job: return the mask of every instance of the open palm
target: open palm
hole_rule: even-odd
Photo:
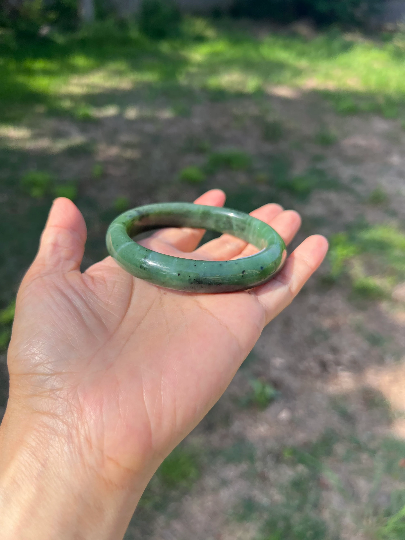
[[[209,295],[181,293],[160,288],[131,276],[123,270],[109,257],[81,273],[80,269],[86,237],[85,223],[78,209],[68,199],[58,199],[54,204],[42,237],[38,255],[25,277],[18,293],[16,315],[9,352],[10,392],[38,422],[49,425],[62,436],[78,442],[84,454],[91,454],[104,477],[114,479],[130,470],[135,471],[149,461],[152,470],[202,418],[218,399],[258,339],[265,325],[287,306],[322,261],[327,250],[327,240],[319,236],[308,238],[289,258],[282,271],[268,283],[251,291]],[[194,258],[223,260],[252,254],[256,249],[226,234],[196,250],[203,232],[189,229],[164,229],[143,242],[149,248],[171,255]],[[300,216],[273,203],[254,211],[254,216],[272,225],[288,244],[300,226]],[[216,206],[224,205],[224,193],[213,189],[195,202]]]

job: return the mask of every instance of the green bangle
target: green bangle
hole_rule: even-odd
[[[286,248],[282,239],[275,230],[265,223],[246,214],[226,208],[205,206],[186,203],[162,203],[135,208],[120,215],[109,226],[106,239],[108,251],[121,267],[134,276],[166,288],[195,293],[222,293],[250,289],[266,282],[282,267],[286,258]],[[131,237],[145,231],[163,227],[185,227],[209,229],[222,233],[228,233],[256,246],[261,251],[255,255],[228,261],[205,261],[180,258],[161,254],[148,249],[133,241]]]

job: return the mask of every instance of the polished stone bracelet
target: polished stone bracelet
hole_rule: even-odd
[[[143,206],[127,211],[116,218],[108,228],[106,241],[108,251],[121,267],[134,276],[166,288],[195,293],[222,293],[249,289],[265,283],[281,269],[287,256],[285,244],[277,232],[267,224],[244,213],[226,208],[184,203],[163,203]],[[163,227],[186,227],[206,229],[230,234],[256,246],[260,251],[252,256],[226,261],[206,261],[180,258],[162,254],[146,248],[131,239],[140,233]]]

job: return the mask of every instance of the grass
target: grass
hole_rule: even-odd
[[[370,40],[360,40],[334,32],[321,34],[317,38],[307,41],[297,36],[269,33],[259,38],[249,33],[204,21],[206,32],[202,35],[195,24],[188,24],[190,30],[179,37],[158,41],[148,40],[134,27],[118,32],[112,26],[98,24],[100,28],[40,41],[30,45],[16,40],[11,46],[4,34],[0,34],[0,90],[1,116],[19,115],[16,103],[31,106],[40,103],[54,112],[62,111],[67,96],[75,103],[71,112],[78,120],[93,120],[91,95],[102,91],[105,81],[112,80],[128,85],[154,85],[154,92],[165,93],[170,86],[177,87],[182,93],[193,95],[197,87],[212,96],[254,95],[266,92],[269,86],[283,84],[298,88],[311,78],[312,86],[328,98],[340,114],[352,114],[377,111],[387,118],[397,118],[401,113],[401,102],[405,93],[405,51],[397,43],[374,43]],[[281,136],[279,126],[269,124],[269,138]],[[75,91],[69,91],[74,77]],[[335,90],[323,90],[326,83]]]
[[[341,184],[336,178],[332,177],[323,169],[319,166],[311,166],[306,171],[299,175],[294,175],[291,171],[291,163],[287,157],[282,155],[274,158],[270,164],[270,177],[275,188],[284,193],[300,201],[306,201],[315,190],[332,190],[341,189]]]
[[[113,206],[114,210],[118,212],[118,213],[122,213],[129,209],[130,207],[130,201],[127,197],[123,196],[118,196],[114,201]]]
[[[105,171],[104,170],[104,166],[100,163],[96,163],[93,165],[92,172],[92,177],[96,179],[98,179],[102,177]]]
[[[274,387],[263,380],[254,378],[250,378],[249,382],[251,389],[249,393],[242,398],[241,398],[239,403],[243,407],[252,406],[262,410],[266,408],[278,395],[278,393]]]
[[[1,176],[0,235],[3,241],[0,256],[0,305],[0,348],[7,348],[14,312],[13,299],[21,277],[36,252],[39,237],[53,197],[62,195],[76,200],[90,228],[85,256],[93,262],[105,256],[104,232],[114,215],[128,209],[136,196],[157,198],[183,196],[183,190],[195,194],[215,180],[226,178],[227,206],[249,211],[271,200],[304,210],[304,227],[338,229],[328,216],[322,224],[305,208],[314,193],[345,188],[328,168],[327,158],[338,138],[330,121],[331,108],[343,116],[376,114],[404,125],[405,69],[405,48],[397,39],[384,42],[326,31],[309,41],[283,32],[252,32],[246,25],[192,18],[181,35],[156,41],[148,39],[134,27],[119,30],[110,23],[30,43],[19,40],[8,43],[0,31],[0,129],[0,144]],[[335,416],[354,438],[331,429],[310,443],[282,448],[277,459],[287,473],[272,504],[264,506],[251,495],[240,500],[232,516],[239,521],[258,521],[258,540],[335,540],[322,503],[320,482],[325,475],[333,480],[332,462],[359,463],[364,452],[389,479],[404,483],[404,469],[398,465],[405,454],[405,448],[394,440],[364,441],[356,435],[356,418],[347,395],[332,401]],[[329,260],[332,279],[349,285],[351,296],[374,302],[389,298],[392,288],[405,279],[405,234],[402,223],[369,224],[357,222],[339,234],[332,235]],[[109,106],[114,111],[111,122],[128,126],[141,137],[140,152],[147,152],[150,142],[141,127],[166,124],[186,130],[186,138],[173,136],[166,147],[174,154],[169,180],[154,184],[147,174],[153,167],[150,159],[141,175],[125,171],[125,157],[119,162],[102,150],[102,145],[119,147],[118,127],[108,133],[108,140],[100,136],[110,120],[101,115]],[[142,498],[136,520],[149,515],[150,521],[143,538],[150,534],[150,524],[172,503],[190,491],[204,472],[204,457],[200,451],[183,444],[165,460]],[[324,121],[313,111],[319,131],[306,139],[282,114],[277,121],[269,102],[285,107],[294,101],[310,98],[327,107],[328,121]],[[403,540],[403,518],[404,497],[394,490],[389,505],[377,515],[373,534],[377,540]],[[40,121],[44,127],[49,121],[78,130],[81,135],[59,150],[44,151],[29,134]],[[251,471],[262,458],[258,447],[247,439],[239,438],[218,453],[223,466],[248,465]],[[264,410],[277,396],[275,389],[263,379],[252,377],[244,406]],[[202,424],[208,433],[218,429],[229,430],[236,414],[232,403],[216,405]],[[238,112],[238,120],[210,129],[187,118],[208,106],[226,119],[227,107]],[[391,200],[381,186],[362,201],[368,213],[374,208],[386,210]],[[384,414],[388,422],[391,414],[380,395],[366,392],[362,399],[367,409]],[[242,142],[252,122],[265,146],[247,152]],[[318,325],[308,337],[311,346],[327,344],[334,332]],[[379,332],[363,331],[364,344],[386,350],[388,338]],[[263,362],[253,354],[244,362],[246,376],[253,377],[256,362]],[[104,191],[108,185],[112,194],[106,203],[93,195],[96,190]],[[295,173],[295,156],[307,157],[300,174]],[[288,100],[277,94],[278,85],[292,89]],[[7,381],[4,375],[0,383],[1,407]],[[339,443],[347,448],[342,459],[336,449]],[[365,470],[364,479],[371,480],[375,471]],[[350,184],[365,182],[356,176]],[[258,473],[255,478],[258,485],[262,480]],[[250,415],[249,409],[237,414]],[[184,167],[188,162],[201,164]]]
[[[328,444],[325,448],[325,440],[322,436],[319,442],[314,443],[313,447],[306,452],[295,453],[294,449],[290,449],[286,452],[287,460],[299,457],[298,462],[303,464],[304,468],[301,472],[297,472],[281,489],[282,499],[269,507],[266,513],[266,519],[260,529],[258,540],[333,540],[338,539],[337,535],[332,533],[324,519],[320,518],[321,496],[321,489],[319,479],[319,474],[322,469],[322,459],[330,454],[331,450]],[[326,433],[326,440],[329,441],[329,435]],[[333,445],[337,442],[333,439]]]
[[[329,259],[331,271],[331,276],[335,279],[342,276],[348,277],[354,294],[364,299],[377,300],[389,297],[395,285],[405,278],[405,233],[397,226],[393,224],[378,224],[376,225],[363,225],[353,227],[349,232],[336,234],[331,239],[331,246],[329,254]]]
[[[164,486],[168,488],[183,487],[190,487],[200,476],[200,468],[198,460],[195,453],[187,449],[181,447],[176,449],[164,460],[157,473]]]
[[[206,179],[206,175],[203,170],[199,167],[195,166],[190,166],[185,168],[180,172],[179,177],[181,181],[186,182],[192,184],[197,184],[202,182]]]
[[[314,141],[321,146],[325,147],[334,145],[337,141],[338,140],[336,134],[326,129],[323,129],[318,132],[314,137]]]
[[[53,177],[48,172],[42,171],[29,171],[23,175],[20,181],[21,188],[32,198],[40,199],[44,197],[49,194],[53,183]]]
[[[78,190],[77,185],[73,182],[66,182],[65,184],[61,184],[53,186],[53,195],[56,197],[64,197],[69,199],[73,201],[73,200],[77,199],[78,194]]]
[[[401,491],[396,491],[391,494],[390,506],[386,509],[385,516],[380,520],[384,522],[373,532],[375,540],[402,540],[405,536],[405,493],[402,489]]]
[[[173,499],[178,498],[191,489],[193,485],[200,478],[202,469],[199,453],[195,450],[183,444],[172,451],[172,452],[163,462],[145,491],[139,503],[138,507],[141,513],[144,512],[157,511],[162,512]],[[142,513],[139,517],[142,519]]]
[[[236,171],[248,169],[252,163],[252,157],[245,152],[234,149],[230,149],[228,150],[214,152],[209,155],[206,168],[212,174],[223,168],[227,168]]]
[[[15,308],[15,302],[14,300],[6,307],[0,311],[0,351],[4,351],[7,347],[11,336],[11,326],[13,322],[14,318]]]
[[[376,189],[372,191],[367,200],[368,203],[375,206],[379,206],[387,204],[389,201],[389,197],[385,191],[382,187],[377,187]]]

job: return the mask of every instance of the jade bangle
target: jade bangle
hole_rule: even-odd
[[[134,276],[166,288],[195,293],[222,293],[250,289],[266,282],[281,268],[286,258],[286,248],[282,239],[275,230],[265,223],[246,214],[226,208],[205,206],[186,203],[165,203],[143,206],[127,211],[116,218],[108,228],[106,241],[108,251],[121,267]],[[161,254],[145,248],[130,238],[142,232],[163,227],[186,227],[208,229],[223,233],[228,233],[256,246],[261,251],[254,255],[230,261],[205,261],[180,258]]]

